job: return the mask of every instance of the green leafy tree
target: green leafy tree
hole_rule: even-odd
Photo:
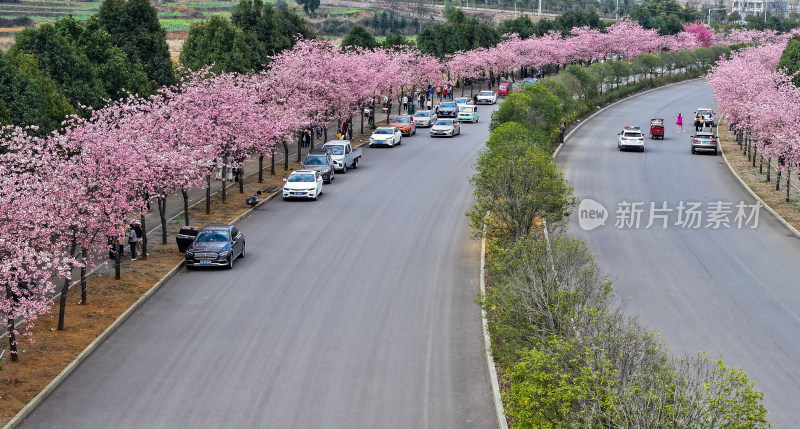
[[[642,72],[646,74],[651,81],[658,70],[664,66],[664,62],[659,56],[652,54],[645,53],[638,56],[633,59],[633,63],[636,68]]]
[[[259,60],[258,56],[254,56],[243,31],[230,23],[227,19],[219,16],[214,16],[205,22],[193,25],[185,42],[180,55],[180,62],[189,68],[195,70],[213,64],[212,71],[217,73],[222,72],[235,72],[244,73],[256,69],[258,65],[254,60]]]
[[[102,28],[108,32],[114,45],[119,47],[133,63],[141,64],[148,78],[154,81],[159,85],[170,85],[176,82],[168,46],[166,42],[166,33],[159,23],[156,10],[149,0],[103,0],[96,15]]]
[[[544,219],[553,225],[569,216],[574,201],[572,191],[555,165],[549,151],[545,151],[529,140],[530,130],[518,124],[508,123],[499,126],[495,131],[511,137],[503,144],[494,144],[481,152],[476,163],[476,172],[470,180],[474,188],[475,203],[468,215],[476,231],[481,231],[487,213],[491,213],[490,226],[492,230],[510,238],[518,238],[528,235],[536,222]]]
[[[497,27],[497,32],[502,35],[507,34],[517,34],[521,39],[526,39],[537,33],[536,32],[536,25],[533,23],[528,15],[522,15],[514,19],[508,19],[501,22]]]
[[[687,22],[694,22],[702,19],[701,13],[690,4],[683,6],[675,0],[645,0],[635,5],[634,5],[631,11],[631,19],[637,22],[647,29],[657,29],[661,35],[669,35],[676,34],[683,31],[682,23]]]
[[[565,68],[565,72],[574,76],[580,82],[581,88],[581,93],[577,94],[583,98],[593,98],[597,93],[598,81],[590,74],[586,68],[575,65],[570,65]]]
[[[360,47],[372,50],[376,48],[379,45],[375,38],[363,26],[354,26],[343,40],[341,45],[343,48],[354,47]]]
[[[320,6],[320,0],[295,0],[298,5],[302,5],[304,12],[308,15],[313,16],[314,11]]]
[[[417,45],[421,52],[431,54],[441,58],[456,51],[474,49],[480,47],[490,47],[495,45],[500,41],[500,37],[495,28],[479,21],[474,18],[467,18],[460,9],[456,9],[453,13],[449,15],[446,23],[427,27],[417,36]]]
[[[59,31],[55,24],[45,23],[38,28],[27,28],[18,34],[11,51],[31,54],[36,57],[40,71],[48,75],[57,85],[74,107],[85,105],[97,108],[103,106],[103,98],[108,95],[104,90],[103,84],[99,79],[95,70],[85,52],[70,41],[70,36]]]
[[[93,18],[84,23],[68,17],[34,28],[26,29],[18,36],[12,49],[32,54],[36,56],[40,70],[50,76],[75,107],[86,105],[98,108],[105,104],[104,99],[117,99],[125,97],[129,93],[136,93],[146,96],[155,91],[156,83],[149,80],[141,65],[132,63],[121,49],[113,45],[109,34],[101,28],[97,19]]]
[[[0,87],[4,89],[0,93],[0,124],[6,125],[11,124],[22,126],[38,125],[40,134],[46,134],[58,128],[62,120],[68,115],[74,112],[69,102],[49,76],[40,73],[35,57],[31,54],[15,51],[4,53],[0,52]]]
[[[398,33],[389,33],[386,37],[385,41],[383,43],[383,47],[388,49],[392,49],[405,47],[414,45],[413,41],[408,40],[407,38],[402,35]]]
[[[789,75],[795,75],[793,78],[793,83],[800,88],[800,74],[796,74],[800,68],[800,36],[796,35],[788,41],[787,45],[782,54],[777,66],[778,70],[782,70]]]
[[[588,27],[601,29],[604,27],[598,15],[592,12],[582,12],[566,11],[555,18],[553,24],[555,29],[562,32],[562,35],[567,36],[574,27]]]
[[[270,56],[275,55],[286,49],[292,48],[298,35],[303,38],[311,39],[316,37],[315,33],[307,27],[305,20],[288,8],[273,9],[272,5],[266,5],[260,0],[241,0],[234,9],[231,16],[231,23],[244,32],[246,41],[250,48],[254,58],[255,70],[260,70],[270,62]]]

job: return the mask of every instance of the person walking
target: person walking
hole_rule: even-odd
[[[695,112],[694,123],[696,133],[698,131],[700,131],[701,121],[700,115]]]
[[[566,122],[563,122],[559,129],[558,140],[559,138],[559,143],[564,143],[564,139],[567,127],[566,124]]]
[[[405,111],[409,110],[408,109],[408,96],[406,95],[405,94],[402,98],[402,109]]]
[[[683,118],[681,113],[680,112],[677,116],[677,119],[676,124],[679,132],[683,133],[685,131],[683,127]]]
[[[349,121],[346,119],[345,119],[342,124],[341,129],[341,133],[343,137],[347,134],[347,131],[349,127]]]
[[[352,140],[353,136],[353,126],[352,121],[348,121],[347,124],[348,124],[347,129],[348,140]]]
[[[130,247],[131,255],[131,261],[137,260],[137,248],[139,240],[132,224],[128,229],[126,233],[127,240]]]

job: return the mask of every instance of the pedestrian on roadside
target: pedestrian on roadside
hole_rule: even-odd
[[[564,139],[567,127],[566,124],[566,122],[563,122],[559,129],[559,133],[558,137],[559,139],[559,143],[564,143]]]
[[[353,126],[352,121],[348,121],[347,124],[348,124],[347,129],[348,140],[352,140],[353,132]]]
[[[132,225],[127,229],[126,234],[127,240],[130,247],[131,255],[131,261],[137,260],[137,248],[139,240],[134,229]]]
[[[682,133],[686,131],[683,128],[683,118],[681,113],[680,112],[677,116],[677,120],[676,123],[679,133],[680,131]]]
[[[261,191],[258,191],[245,201],[247,205],[253,206],[257,205],[260,201],[260,197],[262,193]]]
[[[344,136],[347,132],[349,125],[349,121],[346,119],[345,119],[342,124],[341,129],[341,134]]]
[[[439,99],[440,101],[442,98],[442,88],[441,86],[437,86],[436,88],[436,92],[437,96]]]
[[[408,96],[404,95],[402,98],[402,109],[405,111],[409,110],[408,109]]]
[[[696,112],[695,111],[694,124],[696,133],[698,131],[700,131],[701,121],[700,115]]]
[[[132,224],[132,227],[136,233],[137,237],[137,250],[138,254],[142,254],[143,236],[143,231],[142,227],[141,222],[140,220],[134,220]]]

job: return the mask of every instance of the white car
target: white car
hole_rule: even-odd
[[[644,141],[644,136],[640,128],[640,127],[625,126],[623,130],[618,135],[618,148],[621,152],[624,149],[636,149],[642,152],[645,150]]]
[[[430,110],[422,110],[416,112],[413,116],[413,118],[417,127],[431,127],[435,123],[438,118],[434,111]]]
[[[715,119],[713,110],[709,108],[697,108],[696,114],[704,119],[704,125],[707,127],[715,127]]]
[[[460,97],[453,99],[456,104],[457,108],[459,108],[463,106],[472,105],[474,104],[473,99],[469,97]]]
[[[456,135],[460,134],[460,126],[458,121],[454,119],[438,119],[430,129],[430,133],[431,137],[440,136],[447,136],[452,137]]]
[[[493,91],[480,91],[477,96],[478,104],[496,104],[497,100],[497,94]]]
[[[402,137],[402,133],[397,127],[378,127],[369,138],[369,147],[380,146],[386,146],[393,147],[401,144]]]
[[[291,173],[287,179],[284,179],[283,194],[283,199],[286,200],[296,198],[317,200],[318,196],[323,195],[323,178],[319,171],[305,170],[296,170]]]

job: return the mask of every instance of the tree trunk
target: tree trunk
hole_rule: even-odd
[[[211,213],[211,177],[210,174],[207,178],[206,199],[206,213],[207,215]]]
[[[114,246],[116,246],[115,250],[115,280],[121,280],[121,264],[122,250],[124,250],[124,245],[120,245],[118,236],[113,239]]]
[[[271,170],[270,174],[273,176],[275,176],[275,151],[273,148],[273,150],[270,157],[271,163]]]
[[[182,192],[184,209],[185,226],[189,226],[190,222],[189,215],[189,209],[188,194],[186,190],[187,189],[182,188],[181,191]]]
[[[771,157],[768,157],[767,160],[767,169],[766,178],[767,182],[770,182],[771,180]]]
[[[63,284],[61,292],[59,308],[59,314],[57,330],[64,330],[64,322],[67,299],[67,295],[69,287],[70,278],[65,278]],[[69,255],[74,255],[77,247],[77,241],[73,239],[70,246],[70,250]],[[70,270],[71,272],[74,267],[74,264],[69,264]]]
[[[779,168],[777,172],[776,182],[776,186],[775,190],[777,191],[780,190],[780,186],[781,176],[782,171]]]
[[[763,154],[761,154],[759,160],[759,173],[762,174],[763,174],[763,162],[764,158]]]
[[[302,132],[301,132],[298,139],[297,150],[297,160],[296,160],[299,164],[301,161],[301,156],[302,136]]]
[[[141,239],[142,243],[140,255],[137,256],[141,260],[146,260],[148,253],[148,244],[146,224],[146,219],[143,213],[140,217],[141,226],[142,230],[142,235]],[[163,233],[165,237],[164,242],[166,245],[166,226],[165,213],[161,215],[163,220],[162,225]],[[157,197],[157,203],[160,207],[160,203]],[[161,210],[159,206],[159,211]]]
[[[241,166],[237,168],[237,175],[239,186],[239,193],[242,194],[244,193],[244,176],[245,178],[244,172],[243,165],[244,167],[244,163],[242,160]]]
[[[263,158],[264,158],[263,154],[260,154],[259,157],[259,168],[258,179],[258,183],[263,183]]]
[[[227,203],[227,175],[228,171],[227,170],[228,166],[225,164],[223,164],[222,171],[222,179],[221,177],[222,185],[221,194],[222,198],[222,202],[223,204]]]
[[[162,235],[162,244],[167,245],[167,229],[166,206],[167,201],[166,196],[158,196],[157,201],[161,223]],[[144,242],[143,244],[142,259],[146,259],[146,253],[144,250]],[[144,240],[146,234],[143,229],[143,235],[142,239]]]
[[[9,311],[7,320],[8,322],[9,347],[11,356],[11,362],[17,362],[18,360],[17,346],[15,330],[15,320],[13,315],[13,311]],[[6,286],[7,298],[9,301],[13,301],[13,297],[14,295],[12,291],[11,286],[8,285]]]
[[[754,146],[753,149],[752,166],[755,167],[756,165],[756,158],[758,153],[757,148],[757,146]]]
[[[364,107],[362,106],[359,111],[361,117],[360,126],[360,134],[363,134],[364,132],[364,122],[365,118],[364,111]]]
[[[787,169],[786,184],[786,194],[785,201],[788,202],[790,201],[790,188],[791,190],[790,184],[790,180],[791,174],[790,170]]]
[[[285,140],[282,142],[284,149],[284,171],[288,171],[289,167],[289,151],[288,144]]]
[[[81,293],[81,298],[80,305],[86,305],[88,300],[87,297],[87,288],[86,275],[87,273],[86,266],[88,258],[88,249],[84,247],[81,252],[82,261],[83,263],[81,269],[80,275]]]

